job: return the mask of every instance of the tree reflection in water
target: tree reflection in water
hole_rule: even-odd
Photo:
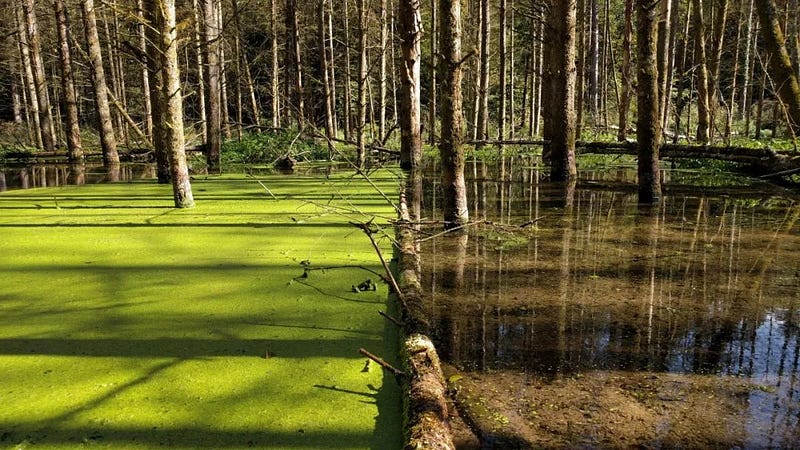
[[[479,162],[473,170],[471,207],[491,223],[472,226],[468,237],[443,237],[422,243],[423,287],[431,294],[430,313],[437,320],[441,355],[447,362],[466,372],[516,371],[552,379],[597,371],[645,372],[726,377],[748,380],[759,388],[749,390],[742,407],[751,433],[778,429],[773,446],[791,443],[779,436],[797,436],[800,407],[800,235],[797,225],[800,207],[790,196],[755,187],[720,189],[680,186],[679,173],[668,174],[665,199],[654,211],[637,210],[635,187],[627,173],[585,173],[574,190],[540,181],[536,167],[523,161],[509,183],[490,180]],[[430,209],[434,187],[426,184],[425,215],[436,218],[435,209]]]

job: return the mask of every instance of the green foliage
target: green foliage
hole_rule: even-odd
[[[0,162],[3,162],[9,159],[24,160],[33,157],[35,153],[35,149],[22,145],[15,145],[0,143]]]
[[[298,159],[309,160],[324,160],[329,158],[327,146],[307,137],[299,136],[295,130],[286,130],[275,133],[244,133],[241,140],[233,139],[224,142],[222,146],[221,157],[223,164],[270,164],[282,156],[289,155]]]

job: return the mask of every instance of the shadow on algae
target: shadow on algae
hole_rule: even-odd
[[[0,251],[2,255],[0,309],[0,448],[104,448],[398,448],[402,445],[400,391],[393,379],[358,354],[361,347],[393,360],[398,339],[377,313],[387,308],[387,287],[380,283],[377,291],[355,293],[350,287],[374,276],[381,268],[367,238],[348,222],[376,218],[382,224],[395,213],[385,199],[366,182],[343,174],[330,177],[264,175],[258,179],[230,176],[193,181],[197,206],[189,210],[173,210],[170,187],[147,182],[10,191],[0,194]],[[393,199],[399,182],[392,173],[381,172],[372,181]],[[305,279],[302,264],[329,270],[312,270]]]

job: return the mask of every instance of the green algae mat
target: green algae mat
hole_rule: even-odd
[[[400,391],[394,380],[357,353],[362,347],[395,361],[397,337],[377,312],[389,309],[386,284],[377,282],[377,291],[354,292],[352,288],[382,270],[368,238],[349,221],[385,220],[395,215],[386,198],[395,198],[398,178],[388,171],[372,177],[373,185],[353,175],[316,176],[310,175],[225,176],[194,180],[195,209],[173,210],[170,188],[150,181],[5,192],[0,199],[0,448],[365,448],[388,449],[402,447]]]

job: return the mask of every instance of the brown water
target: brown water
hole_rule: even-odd
[[[465,378],[458,382],[467,415],[488,415],[492,429],[509,431],[533,446],[556,447],[800,447],[800,205],[793,194],[765,185],[735,179],[735,186],[705,187],[684,184],[685,180],[703,179],[691,173],[666,172],[667,188],[662,204],[646,212],[637,207],[633,172],[624,170],[585,172],[574,190],[543,182],[532,160],[510,164],[510,182],[487,181],[495,172],[477,165],[469,182],[473,218],[488,221],[471,227],[465,236],[440,236],[422,242],[423,278],[442,358]],[[424,210],[428,218],[436,219],[435,180],[425,184]]]

